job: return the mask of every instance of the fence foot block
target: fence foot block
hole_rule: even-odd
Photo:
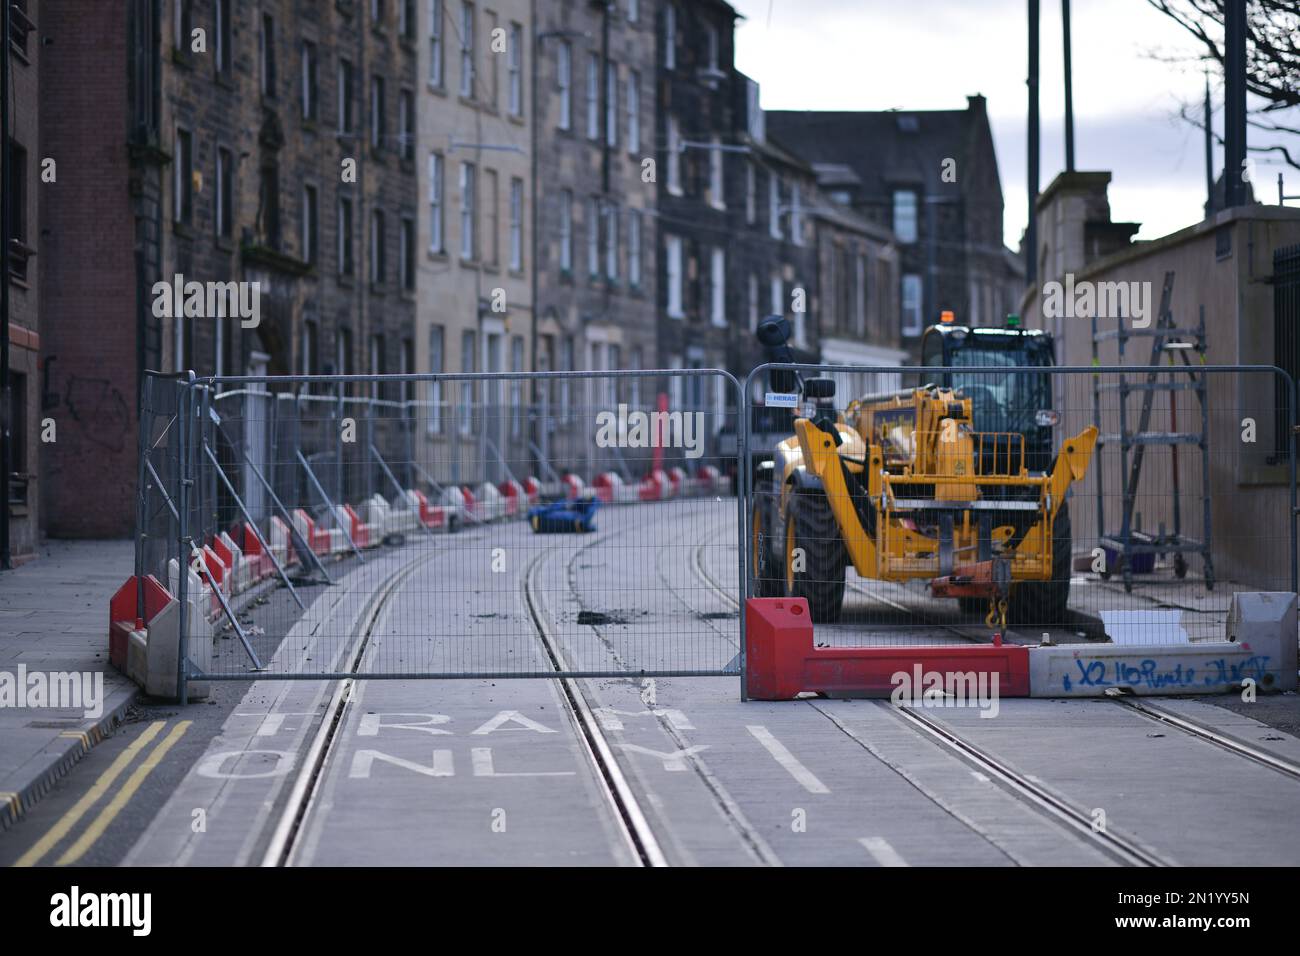
[[[801,598],[751,598],[746,604],[746,674],[749,698],[760,700],[789,700],[806,691],[834,696],[889,697],[902,680],[914,683],[930,674],[998,675],[997,690],[1001,697],[1028,697],[1030,692],[1028,648],[1005,644],[869,647],[816,647],[807,601]],[[940,677],[941,687],[948,683]]]

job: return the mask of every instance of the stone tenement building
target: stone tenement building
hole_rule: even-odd
[[[865,217],[892,230],[900,246],[901,334],[914,349],[925,326],[937,320],[941,311],[954,310],[959,321],[975,325],[1001,324],[1007,313],[1015,311],[1023,283],[1023,268],[1003,243],[1003,201],[997,162],[983,96],[969,96],[966,110],[858,112],[768,111],[769,132],[782,140],[798,144],[800,154],[822,173],[823,189]]]
[[[56,534],[127,534],[133,526],[138,383],[142,369],[193,370],[201,374],[388,372],[414,369],[415,216],[417,205],[414,129],[417,34],[414,2],[283,0],[69,1],[46,6],[42,33],[60,53],[42,64],[43,109],[53,121],[42,143],[50,155],[67,159],[70,174],[44,196],[51,219],[43,280],[55,290],[50,321],[61,329],[52,344],[51,391],[73,397],[61,410],[59,441],[46,449],[47,530]],[[186,281],[260,283],[260,323],[248,329],[235,317],[159,315],[153,285],[179,275]],[[85,461],[95,461],[93,490],[87,486]]]
[[[529,0],[497,0],[491,6],[460,0],[422,0],[419,14],[420,58],[418,90],[419,194],[417,340],[420,372],[505,372],[530,370],[532,359],[533,184],[531,174],[534,64]],[[503,480],[509,474],[528,474],[527,421],[520,408],[526,389],[522,381],[482,383],[434,382],[424,387],[416,451],[428,478],[439,484]]]
[[[734,68],[734,8],[721,0],[693,3],[670,2],[660,5],[657,54],[658,230],[662,265],[658,324],[660,357],[671,368],[726,368],[741,380],[761,358],[752,333],[760,316],[780,312],[792,320],[798,357],[815,362],[817,346],[816,248],[807,207],[816,203],[814,175],[806,163],[767,137],[756,85]],[[715,430],[734,414],[736,397],[719,380],[686,379],[674,384],[673,405],[707,412]]]
[[[657,282],[655,183],[642,177],[647,161],[656,158],[655,43],[655,4],[647,0],[623,0],[602,4],[579,0],[557,0],[536,5],[537,110],[534,140],[538,198],[536,232],[536,369],[544,370],[659,368],[655,328]],[[596,412],[625,402],[633,406],[652,407],[662,383],[636,378],[588,383],[559,381],[535,397],[542,407],[536,438],[545,459],[575,467],[639,470],[613,451],[589,447]]]

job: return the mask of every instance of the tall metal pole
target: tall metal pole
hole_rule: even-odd
[[[12,465],[12,403],[10,393],[10,268],[11,221],[13,217],[11,188],[13,155],[10,147],[10,58],[11,6],[8,0],[0,0],[0,116],[0,150],[3,156],[3,171],[0,177],[0,569],[12,569],[12,561],[9,506],[10,476]]]
[[[1075,168],[1074,135],[1073,103],[1072,98],[1072,69],[1070,0],[1062,0],[1063,44],[1064,85],[1065,101],[1065,148],[1066,172],[1073,172]]]
[[[1036,285],[1038,278],[1036,269],[1037,247],[1036,205],[1038,196],[1039,164],[1039,0],[1028,0],[1028,220],[1026,232],[1025,264],[1027,285],[1032,286]]]
[[[1209,76],[1207,72],[1205,79],[1205,87],[1203,111],[1206,193],[1206,214],[1207,218],[1213,215],[1215,210],[1213,154],[1212,114]]]
[[[1225,7],[1225,126],[1224,130],[1225,152],[1225,209],[1245,203],[1246,116],[1246,15],[1244,2],[1226,2]]]

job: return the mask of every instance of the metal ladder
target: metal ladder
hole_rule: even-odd
[[[1193,365],[1187,353],[1195,351],[1204,365],[1206,346],[1204,306],[1200,308],[1196,330],[1181,330],[1174,325],[1170,305],[1175,275],[1172,271],[1165,273],[1157,321],[1151,329],[1130,329],[1121,318],[1114,330],[1098,331],[1096,309],[1092,317],[1092,351],[1094,367],[1099,365],[1099,344],[1116,339],[1119,365],[1124,365],[1128,340],[1149,337],[1152,341],[1150,358],[1138,382],[1121,373],[1117,382],[1101,382],[1098,374],[1093,377],[1094,421],[1101,427],[1101,393],[1116,392],[1119,396],[1119,431],[1098,435],[1098,450],[1110,443],[1119,443],[1121,453],[1122,517],[1118,535],[1106,533],[1104,502],[1104,469],[1099,466],[1096,473],[1098,538],[1101,547],[1119,554],[1118,567],[1103,570],[1103,578],[1120,571],[1126,591],[1132,591],[1135,556],[1174,554],[1174,570],[1178,579],[1187,576],[1187,553],[1201,554],[1206,588],[1212,590],[1215,582],[1211,545],[1211,523],[1207,389],[1206,375],[1193,372],[1178,376],[1161,372],[1160,356],[1167,351],[1171,367],[1176,354],[1188,369]],[[1162,524],[1154,535],[1139,529],[1140,514],[1134,514],[1142,468],[1148,446],[1169,447],[1171,456],[1173,530],[1169,533]],[[1183,535],[1182,504],[1179,489],[1178,446],[1195,445],[1200,449],[1204,537],[1199,540]],[[1195,395],[1199,408],[1200,432],[1177,431],[1177,394],[1188,390]],[[1152,404],[1158,392],[1169,394],[1171,424],[1169,431],[1151,431]],[[1128,397],[1137,392],[1143,399],[1135,430],[1129,430]]]

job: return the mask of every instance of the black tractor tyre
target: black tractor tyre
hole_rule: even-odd
[[[783,583],[786,596],[806,598],[813,623],[835,623],[842,614],[847,556],[839,527],[825,495],[819,492],[795,492],[790,495],[787,507],[786,523],[785,562],[790,565],[785,570]],[[791,548],[803,548],[803,563],[790,563]]]
[[[1021,582],[1013,584],[1008,605],[1008,625],[1020,627],[1065,627],[1067,623],[1069,588],[1072,574],[1072,534],[1069,504],[1065,501],[1059,509],[1053,526],[1051,579],[1043,582]]]
[[[765,483],[756,486],[752,496],[750,555],[750,572],[754,585],[754,596],[766,598],[784,596],[783,570],[777,554],[783,554],[784,537],[776,531],[779,500],[770,483]]]

